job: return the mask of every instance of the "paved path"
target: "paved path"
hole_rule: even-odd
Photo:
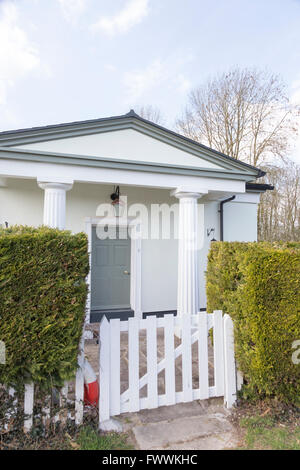
[[[119,417],[125,431],[131,431],[136,441],[136,449],[149,450],[219,450],[232,448],[237,446],[238,439],[235,431],[229,419],[230,413],[224,409],[223,405],[219,399],[210,399],[212,400],[197,401],[171,406],[161,407],[154,410],[143,410],[137,413],[124,414]]]

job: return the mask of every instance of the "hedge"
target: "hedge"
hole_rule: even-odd
[[[4,341],[6,348],[6,365],[0,365],[0,383],[15,386],[33,381],[42,388],[63,385],[64,381],[73,377],[77,367],[77,356],[84,318],[87,289],[85,280],[89,267],[86,235],[82,233],[74,235],[67,231],[61,231],[44,227],[36,228],[15,226],[10,229],[0,229],[0,340]]]
[[[235,326],[235,344],[237,361],[246,381],[243,394],[256,398],[270,397],[300,406],[300,365],[293,364],[292,359],[292,343],[300,338],[300,243],[246,243],[214,242],[208,255],[207,282],[207,310],[221,309],[233,318]]]

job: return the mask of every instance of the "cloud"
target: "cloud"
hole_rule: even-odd
[[[17,81],[25,77],[38,67],[40,63],[39,53],[35,46],[30,42],[25,32],[20,25],[17,7],[14,3],[9,2],[1,3],[0,10],[0,62],[1,66],[0,71],[0,105],[5,105],[7,100],[7,96],[9,88],[13,87]]]
[[[142,70],[138,70],[126,73],[124,79],[124,83],[127,89],[128,101],[134,102],[141,97],[152,88],[162,82],[166,80],[167,76],[167,70],[163,63],[159,60],[155,60],[148,66]]]
[[[100,31],[110,36],[113,36],[117,34],[122,34],[127,32],[133,27],[137,24],[141,22],[147,15],[149,11],[149,0],[128,0],[123,9],[120,10],[115,16],[107,17],[101,17],[98,22],[97,22],[91,26],[91,29],[94,33]]]
[[[180,71],[183,66],[193,58],[189,55],[178,52],[174,55],[170,56],[167,60],[156,59],[145,68],[143,69],[135,70],[125,73],[123,81],[127,91],[126,103],[135,104],[140,98],[144,98],[146,94],[150,92],[154,89],[168,88],[172,88],[178,92],[185,93],[191,88],[191,81]]]
[[[177,78],[178,87],[178,91],[184,94],[185,94],[190,90],[192,85],[190,80],[181,73],[180,73]]]
[[[63,14],[66,20],[71,23],[73,24],[77,23],[78,20],[83,12],[86,8],[87,2],[87,0],[58,0],[59,3],[62,9]]]

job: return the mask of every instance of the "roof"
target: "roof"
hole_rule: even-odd
[[[263,192],[269,190],[274,190],[274,186],[269,184],[255,183],[247,182],[246,185],[246,190],[259,191]]]
[[[131,109],[129,113],[122,115],[103,118],[79,121],[21,129],[0,132],[0,152],[9,147],[13,150],[16,146],[29,143],[69,137],[76,135],[83,135],[105,131],[129,128],[133,128],[166,142],[190,152],[196,155],[201,151],[201,157],[211,161],[222,164],[226,168],[232,167],[250,174],[255,178],[264,176],[265,172],[256,167],[235,159],[189,138],[141,117]]]

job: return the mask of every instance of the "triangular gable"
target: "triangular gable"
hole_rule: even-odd
[[[132,129],[125,129],[112,132],[106,132],[95,134],[47,141],[27,144],[14,147],[20,149],[71,155],[82,155],[144,163],[162,164],[178,166],[184,166],[197,168],[218,169],[224,169],[224,167],[206,160],[200,157],[196,156]]]
[[[105,159],[134,162],[144,164],[162,165],[187,168],[205,169],[217,172],[221,170],[229,173],[257,177],[263,176],[263,172],[257,168],[234,159],[151,122],[140,117],[132,111],[126,115],[114,117],[20,130],[0,133],[0,150],[5,148],[28,151],[41,152],[60,155],[79,155],[83,157]]]

